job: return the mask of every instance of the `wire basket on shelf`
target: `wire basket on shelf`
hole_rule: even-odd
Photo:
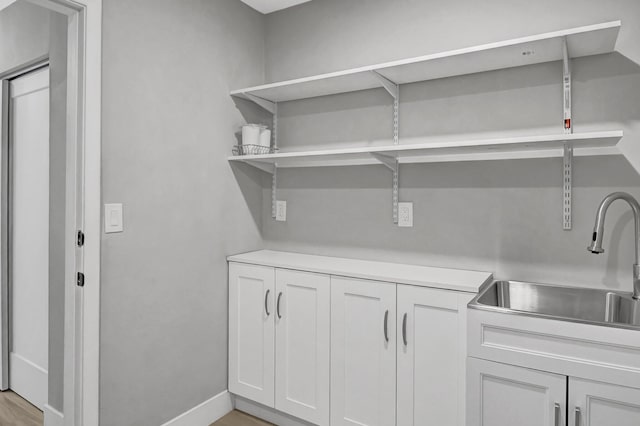
[[[267,146],[247,144],[242,144],[233,146],[232,152],[234,156],[253,155],[257,155],[272,154],[276,152],[277,148]]]

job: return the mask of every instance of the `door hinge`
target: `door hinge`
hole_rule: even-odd
[[[85,277],[83,273],[79,272],[77,274],[77,286],[82,287],[84,287]]]
[[[85,237],[84,233],[80,230],[78,230],[77,233],[77,246],[80,247],[84,246]]]

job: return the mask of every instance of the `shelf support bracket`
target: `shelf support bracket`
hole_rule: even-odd
[[[272,181],[271,196],[272,206],[272,218],[275,219],[277,214],[277,163],[276,162],[273,166]]]
[[[573,151],[572,143],[564,143],[563,168],[563,230],[572,230],[572,173]]]
[[[572,113],[572,82],[570,64],[570,59],[568,51],[567,39],[565,36],[563,39],[563,109],[564,115],[563,124],[565,133],[569,134],[573,132]]]
[[[573,147],[571,143],[565,142],[563,151],[563,230],[572,230],[572,177],[573,155]],[[572,84],[570,63],[570,59],[568,49],[567,38],[564,36],[562,46],[563,52],[563,125],[565,134],[569,134],[573,133],[572,111]]]
[[[379,80],[383,88],[395,99],[399,99],[399,86],[395,83],[374,70],[371,70],[372,74]]]
[[[276,151],[278,147],[278,105],[277,103],[273,103],[273,127],[272,136],[273,140],[272,142],[273,152],[277,152]]]
[[[374,70],[371,70],[372,74],[378,79],[384,89],[392,96],[394,100],[393,109],[393,135],[394,145],[399,145],[399,110],[400,94],[399,85],[390,80]]]
[[[275,115],[276,113],[276,103],[259,97],[254,95],[250,93],[244,93],[243,95],[248,99],[261,107],[266,110]]]
[[[374,152],[372,152],[371,155],[387,168],[391,170],[393,175],[392,188],[392,207],[393,223],[396,224],[398,223],[398,214],[399,192],[399,162],[397,157]]]
[[[272,175],[273,174],[275,169],[275,165],[273,164],[260,161],[248,160],[244,162],[267,173]]]

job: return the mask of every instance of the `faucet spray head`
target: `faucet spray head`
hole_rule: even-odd
[[[592,235],[592,241],[590,245],[588,246],[587,250],[594,254],[601,254],[605,251],[602,247],[602,237],[599,238],[598,232],[594,231]]]

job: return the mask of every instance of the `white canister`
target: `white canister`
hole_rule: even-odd
[[[269,148],[271,145],[271,130],[265,127],[262,127],[260,131],[259,143],[261,146]]]
[[[247,124],[242,127],[242,145],[259,145],[260,141],[260,133],[264,126],[256,124]]]

